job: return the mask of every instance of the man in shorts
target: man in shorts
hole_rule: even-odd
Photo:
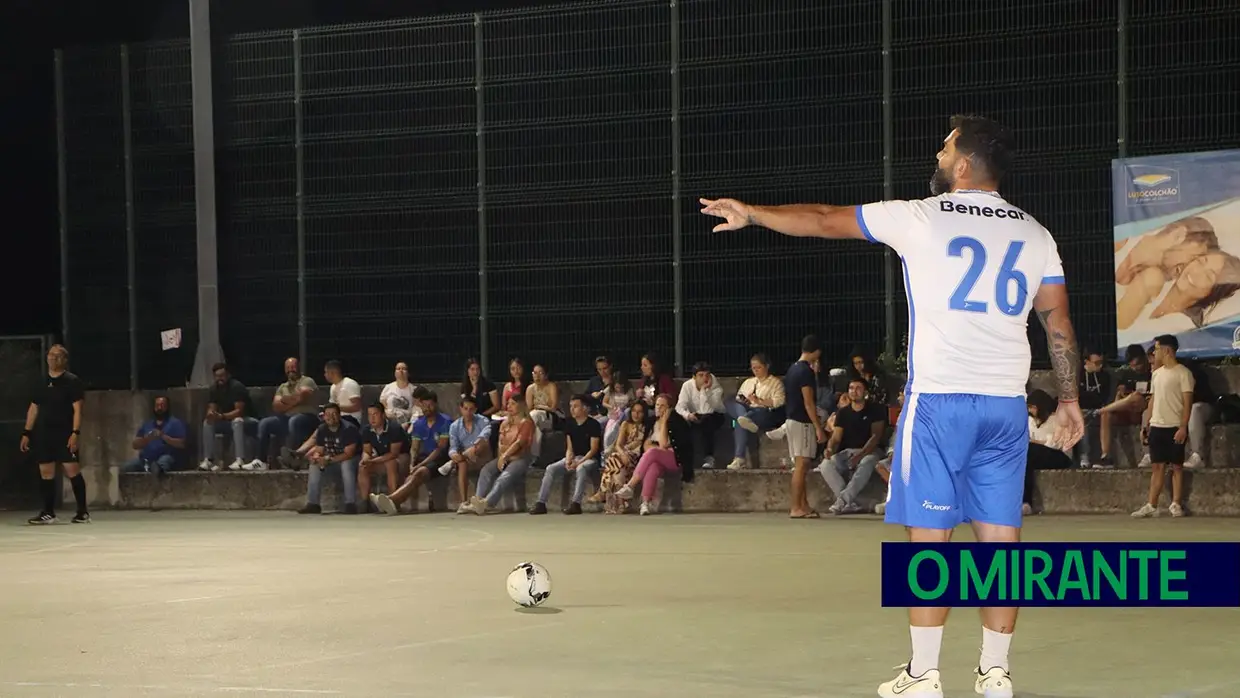
[[[55,483],[56,465],[62,465],[71,485],[77,506],[77,512],[72,522],[78,524],[92,522],[87,507],[86,485],[78,461],[78,445],[84,400],[84,384],[77,376],[67,371],[69,355],[66,348],[58,344],[49,349],[46,359],[48,373],[29,406],[20,445],[22,453],[33,451],[41,475],[40,488],[43,509],[27,522],[32,525],[46,525],[58,523],[55,513]]]
[[[807,476],[817,455],[819,445],[825,443],[827,439],[817,408],[817,391],[818,379],[814,366],[821,357],[820,343],[816,335],[809,335],[802,339],[800,358],[789,369],[784,378],[786,401],[785,437],[788,442],[789,455],[794,463],[791,488],[791,519],[819,518],[819,514],[809,506],[807,494]]]
[[[1155,338],[1155,369],[1152,375],[1149,401],[1143,421],[1148,425],[1145,430],[1152,470],[1148,501],[1131,515],[1135,518],[1158,516],[1158,502],[1164,485],[1165,469],[1168,465],[1172,468],[1172,501],[1168,511],[1174,518],[1185,515],[1182,505],[1183,471],[1191,411],[1195,389],[1195,380],[1191,370],[1177,360],[1178,340],[1172,335],[1163,335]]]

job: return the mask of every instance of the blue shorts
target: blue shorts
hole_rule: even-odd
[[[965,394],[908,394],[896,433],[885,519],[889,523],[928,529],[950,529],[969,521],[1015,527],[1021,526],[1024,479],[1029,439],[1028,414],[1024,397],[999,397]]]

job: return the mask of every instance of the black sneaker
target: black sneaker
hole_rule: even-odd
[[[566,515],[579,515],[583,513],[582,507],[580,503],[576,502],[571,502],[569,506],[562,511]]]
[[[1114,468],[1114,462],[1110,455],[1102,455],[1097,463],[1093,465],[1093,469],[1109,469]]]
[[[357,505],[354,503],[346,503],[342,513],[346,515],[356,515],[358,512]]]
[[[79,512],[71,521],[75,524],[88,524],[92,522],[90,514],[87,512]]]
[[[49,525],[58,523],[55,515],[51,513],[43,512],[34,517],[30,518],[27,523],[30,525]]]
[[[528,514],[535,515],[544,515],[548,513],[548,510],[545,503],[541,502],[536,502],[529,510]]]
[[[317,504],[307,504],[300,509],[296,512],[303,515],[310,514],[321,514],[322,512],[321,506]]]

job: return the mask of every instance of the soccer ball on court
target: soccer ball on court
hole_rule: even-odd
[[[510,597],[516,604],[528,608],[537,606],[547,599],[551,593],[551,579],[547,570],[540,564],[533,562],[523,562],[515,567],[507,577],[507,590]]]

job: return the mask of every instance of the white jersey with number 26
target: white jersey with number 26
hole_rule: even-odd
[[[1026,327],[1035,294],[1042,284],[1065,284],[1062,262],[1051,234],[1033,218],[992,191],[963,190],[918,201],[885,201],[857,207],[857,220],[867,239],[892,247],[902,259],[909,310],[908,391],[914,393],[943,393],[1000,396],[1024,396],[1032,360]]]

